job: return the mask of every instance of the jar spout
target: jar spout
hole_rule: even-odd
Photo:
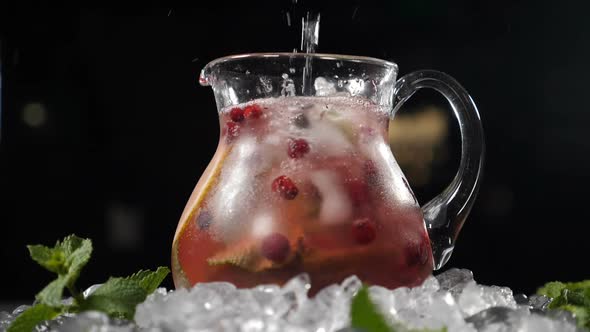
[[[208,73],[205,72],[205,68],[201,70],[199,77],[199,84],[202,86],[210,86],[209,77]]]

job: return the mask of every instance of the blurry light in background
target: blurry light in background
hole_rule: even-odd
[[[448,157],[449,149],[447,140],[449,133],[449,124],[444,110],[435,106],[427,106],[420,109],[415,113],[397,115],[390,123],[389,132],[389,141],[393,152],[396,159],[406,174],[411,180],[413,185],[422,186],[429,182],[433,163],[445,161]]]
[[[31,127],[36,128],[40,127],[44,125],[47,119],[47,112],[45,107],[43,104],[36,102],[32,102],[27,104],[23,107],[22,114],[22,119],[24,123]]]
[[[106,216],[107,238],[108,244],[111,249],[116,250],[133,251],[139,249],[143,241],[143,223],[144,219],[143,214],[140,209],[118,202],[111,202],[106,209]]]

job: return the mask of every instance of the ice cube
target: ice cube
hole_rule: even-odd
[[[531,314],[533,315],[522,316],[519,326],[509,331],[520,332],[582,332],[583,330],[578,328],[573,324],[561,321],[556,321],[549,318],[541,316],[537,314]]]
[[[270,234],[276,231],[274,227],[278,224],[273,220],[273,215],[265,211],[253,217],[253,221],[252,226],[251,233],[254,238],[261,239]]]
[[[9,313],[5,311],[0,311],[0,331],[3,331],[11,324],[15,317]]]
[[[21,305],[17,307],[12,311],[12,315],[16,317],[26,310],[32,306],[29,305]]]
[[[466,319],[473,323],[478,329],[478,331],[487,332],[573,332],[580,331],[574,323],[570,322],[553,320],[548,317],[544,317],[537,314],[529,314],[528,310],[522,309],[515,310],[507,308],[494,307],[485,310],[471,317]]]
[[[340,286],[342,290],[342,292],[345,297],[350,299],[357,294],[357,293],[362,287],[362,281],[355,275],[354,275],[347,278],[342,282]]]
[[[572,312],[564,310],[556,309],[554,310],[548,310],[546,314],[547,316],[548,317],[555,321],[559,321],[568,324],[572,325],[576,325],[577,322],[575,317]]]
[[[354,149],[350,137],[352,129],[343,122],[337,122],[326,120],[311,121],[311,127],[306,130],[306,136],[301,138],[307,139],[311,147],[311,152],[317,155],[326,156],[348,156],[352,154]]]
[[[433,278],[430,278],[431,283],[412,289],[403,288],[392,291],[394,298],[393,300],[394,310],[389,310],[393,312],[394,321],[400,321],[414,328],[422,328],[439,329],[446,326],[451,331],[460,331],[471,332],[475,331],[472,326],[464,321],[460,308],[450,293],[445,291],[437,291],[435,285],[439,286],[431,280],[437,281]]]
[[[258,146],[255,139],[250,137],[245,137],[236,144],[230,153],[219,177],[217,186],[209,202],[214,220],[211,226],[215,236],[220,238],[227,242],[231,242],[243,235],[244,230],[248,227],[250,220],[244,217],[244,213],[255,205],[257,190],[255,178],[251,172],[255,168],[256,164],[250,162],[249,157],[258,151]]]
[[[315,297],[311,306],[316,311],[323,313],[318,322],[317,328],[322,328],[327,331],[334,331],[349,326],[349,310],[351,297],[344,293],[342,286],[333,284],[321,290]]]
[[[83,291],[83,297],[86,298],[96,291],[96,290],[102,286],[102,284],[94,284]]]
[[[469,282],[473,281],[473,273],[466,269],[462,269],[452,268],[436,276],[436,278],[440,285],[441,290],[449,291],[456,299],[463,289]]]
[[[307,299],[307,293],[311,287],[310,276],[306,273],[302,273],[290,279],[283,287],[282,290],[282,294],[292,293],[295,297],[296,303],[299,307],[303,305]]]
[[[269,316],[274,316],[281,315],[280,309],[280,305],[275,300],[281,290],[279,286],[275,285],[261,285],[256,287],[251,290],[254,298],[258,304],[263,314]]]
[[[551,300],[550,298],[544,295],[533,295],[527,300],[531,310],[545,311]]]
[[[459,307],[450,293],[446,291],[441,291],[437,279],[433,277],[429,277],[422,285],[412,288],[403,287],[392,290],[377,286],[372,286],[369,290],[371,298],[386,316],[390,323],[394,325],[404,324],[412,328],[420,329],[424,328],[437,329],[446,326],[449,331],[474,332],[474,328],[463,320],[463,316]]]
[[[333,95],[337,92],[335,83],[329,81],[325,78],[320,76],[321,77],[317,77],[314,81],[314,88],[316,92],[316,96],[328,96]]]
[[[117,319],[112,319],[104,313],[96,311],[86,311],[74,316],[68,317],[64,319],[62,324],[52,326],[48,326],[51,331],[69,332],[90,331],[119,332],[133,332],[137,330],[131,322]]]
[[[519,318],[518,317],[523,315],[527,315],[528,311],[521,309],[517,310],[505,307],[491,307],[491,308],[481,311],[476,314],[466,318],[465,320],[473,324],[475,328],[479,330],[483,329],[487,325],[499,324],[503,326],[511,326],[518,322]]]
[[[477,285],[474,281],[470,281],[463,289],[458,299],[458,302],[465,316],[470,316],[488,308],[500,306],[514,309],[518,308],[512,295],[512,291],[508,288],[495,286],[487,286]]]
[[[519,305],[523,305],[528,307],[529,305],[529,300],[527,296],[524,294],[520,293],[515,295],[514,294],[514,299],[518,306]]]
[[[352,214],[352,207],[350,200],[336,174],[331,171],[322,170],[312,173],[310,177],[312,182],[318,189],[323,199],[320,209],[320,221],[327,224],[335,224],[349,221]]]

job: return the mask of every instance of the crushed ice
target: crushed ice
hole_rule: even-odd
[[[87,312],[76,315],[64,315],[38,326],[37,331],[108,331],[119,332],[142,331],[222,331],[333,332],[356,331],[349,328],[349,311],[351,299],[362,286],[362,282],[354,275],[340,283],[323,288],[314,298],[309,298],[310,280],[305,273],[292,279],[282,287],[274,285],[263,285],[250,289],[239,289],[229,283],[220,282],[199,284],[191,289],[182,289],[171,291],[161,288],[149,296],[144,302],[137,306],[134,323],[110,318],[100,312]],[[576,327],[574,317],[568,312],[547,310],[548,298],[543,296],[514,296],[509,288],[476,284],[470,270],[451,269],[435,277],[430,277],[419,287],[390,290],[379,286],[369,287],[370,296],[391,324],[412,329],[447,327],[448,332],[498,331],[505,332],[584,331]],[[0,331],[5,330],[12,320],[29,306],[19,306],[12,313],[0,312]]]

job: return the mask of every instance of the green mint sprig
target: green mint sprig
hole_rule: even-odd
[[[538,289],[537,294],[546,296],[553,299],[548,306],[549,309],[559,309],[572,312],[576,319],[579,327],[590,329],[590,280],[584,280],[586,281],[565,283],[559,282],[550,282]]]
[[[55,244],[53,248],[41,245],[29,245],[28,247],[31,258],[46,269],[56,274],[56,279],[51,282],[36,295],[37,303],[18,316],[8,328],[6,332],[30,332],[41,322],[52,319],[64,313],[75,313],[90,310],[101,311],[113,317],[132,320],[134,315],[136,306],[140,303],[160,285],[170,271],[167,267],[160,267],[155,271],[143,270],[125,278],[111,277],[91,294],[85,298],[79,291],[75,284],[83,268],[90,259],[93,249],[91,240],[70,235]],[[65,288],[73,298],[72,304],[67,304],[62,301]]]
[[[391,326],[370,298],[368,288],[367,286],[363,286],[352,300],[350,312],[351,320],[351,327],[367,332],[447,332],[446,326],[438,330],[426,329],[410,329],[398,323],[393,326]]]

